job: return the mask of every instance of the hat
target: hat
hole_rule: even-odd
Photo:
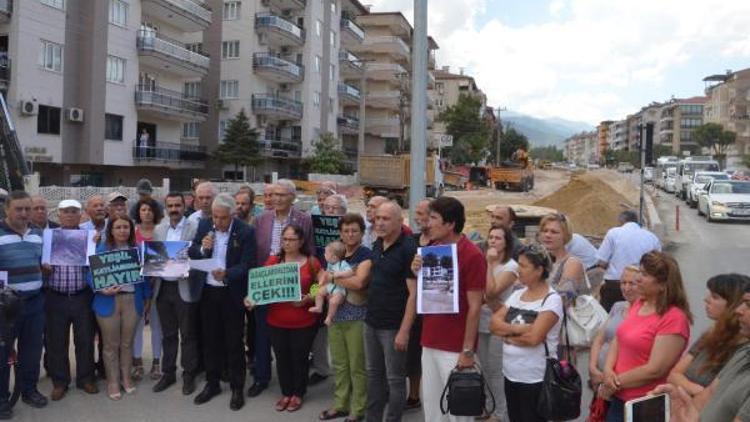
[[[79,211],[82,207],[81,203],[79,201],[72,199],[62,200],[58,205],[58,209],[75,208],[79,209]]]
[[[149,195],[153,192],[153,188],[151,182],[147,179],[144,178],[139,180],[136,185],[136,189],[137,193],[141,195],[145,194],[149,194]]]
[[[111,192],[107,197],[107,202],[110,203],[116,200],[121,199],[125,201],[127,201],[128,198],[126,196],[119,192],[115,191],[116,192]]]

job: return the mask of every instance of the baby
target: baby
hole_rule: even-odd
[[[328,244],[325,248],[325,258],[327,262],[327,271],[333,275],[333,282],[322,284],[315,295],[315,306],[309,309],[310,312],[319,313],[323,312],[323,302],[328,295],[328,311],[324,323],[330,326],[339,306],[342,304],[346,297],[346,289],[336,284],[334,279],[354,276],[354,272],[349,264],[343,260],[345,253],[345,245],[340,241],[335,241]]]

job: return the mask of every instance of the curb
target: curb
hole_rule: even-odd
[[[650,193],[647,188],[644,196],[645,210],[649,229],[661,239],[665,238],[664,226],[658,213],[652,197],[652,193]]]

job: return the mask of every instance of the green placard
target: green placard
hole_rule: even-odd
[[[248,278],[248,298],[256,305],[264,305],[273,303],[288,302],[295,302],[301,300],[300,271],[298,263],[286,263],[271,266],[256,268],[249,271]]]
[[[137,248],[127,249],[107,252],[90,256],[89,259],[93,282],[93,286],[95,291],[111,287],[138,283],[144,281],[140,275],[141,267]]]
[[[329,243],[340,239],[339,222],[342,216],[330,216],[312,215],[313,225],[313,229],[315,248],[325,248]]]

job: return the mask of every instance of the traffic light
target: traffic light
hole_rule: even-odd
[[[654,123],[647,123],[646,126],[645,152],[645,166],[652,166],[654,161],[653,146],[653,141]],[[641,144],[644,145],[643,141]]]

